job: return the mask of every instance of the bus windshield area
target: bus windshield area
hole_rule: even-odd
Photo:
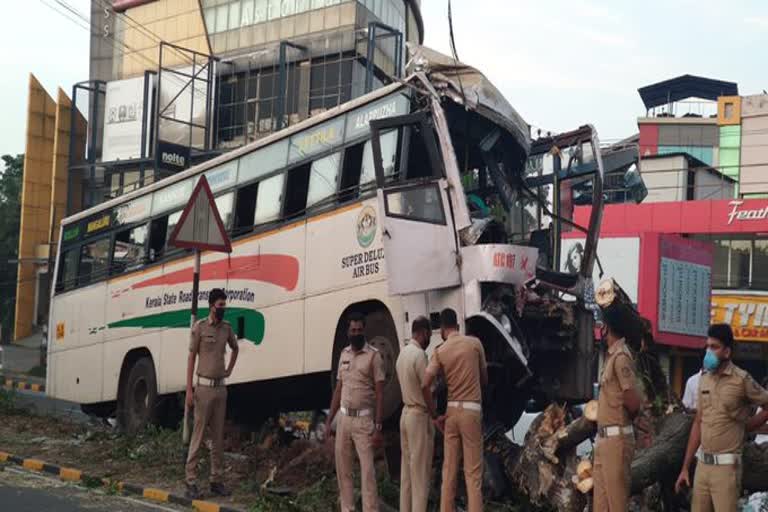
[[[416,54],[415,88],[423,90],[414,100],[422,100],[421,110],[430,113],[433,129],[439,143],[440,165],[434,174],[446,177],[450,191],[462,191],[451,202],[460,254],[469,254],[485,245],[519,254],[531,254],[530,249],[537,250],[534,275],[523,282],[496,277],[480,277],[478,288],[470,293],[480,299],[467,314],[467,331],[483,339],[489,361],[494,361],[490,403],[505,404],[491,411],[503,423],[514,421],[521,410],[512,404],[515,396],[521,395],[573,401],[589,399],[592,395],[595,314],[593,275],[603,203],[603,166],[599,141],[593,127],[586,125],[570,132],[530,142],[530,128],[489,81],[473,68],[422,48]],[[573,207],[578,204],[592,205],[589,225],[581,226],[573,223]],[[561,255],[565,238],[580,236],[579,255],[565,258]],[[467,267],[465,273],[475,275]]]

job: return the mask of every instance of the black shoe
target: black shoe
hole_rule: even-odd
[[[210,491],[214,496],[225,497],[230,496],[231,492],[225,488],[223,484],[216,482],[212,482],[210,485]]]
[[[186,484],[186,489],[185,496],[186,498],[191,500],[195,500],[200,498],[200,493],[198,487],[194,484]]]

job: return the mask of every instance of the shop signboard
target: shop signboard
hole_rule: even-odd
[[[711,305],[711,318],[713,323],[725,323],[731,325],[735,338],[739,341],[768,343],[768,294],[752,294],[717,292],[712,296]]]

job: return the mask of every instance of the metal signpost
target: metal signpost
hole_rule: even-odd
[[[230,240],[216,206],[214,198],[206,178],[203,174],[199,180],[172,233],[169,242],[173,246],[194,250],[194,272],[193,276],[190,327],[194,326],[197,318],[201,254],[203,250],[231,253],[232,249]],[[183,428],[183,439],[185,443],[189,443],[189,411],[185,401],[185,406]]]

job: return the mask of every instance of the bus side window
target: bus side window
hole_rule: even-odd
[[[215,203],[225,229],[225,230],[229,231],[232,224],[234,192],[231,192],[215,198]]]
[[[142,266],[146,261],[145,247],[148,233],[148,226],[145,224],[130,229],[126,229],[117,233],[115,237],[115,243],[112,255],[112,266],[110,270],[110,274],[119,274],[126,271],[134,270]]]
[[[75,248],[63,252],[60,259],[58,276],[57,280],[56,291],[60,292],[72,289],[76,286],[78,263],[79,249]]]
[[[165,248],[165,256],[172,252],[180,250],[179,248],[170,245],[170,239],[177,224],[181,217],[182,211],[180,210],[169,215],[166,233]]]
[[[365,143],[361,143],[347,148],[344,153],[343,165],[340,186],[340,190],[339,201],[342,203],[355,200],[358,196],[363,157],[363,150]]]
[[[149,262],[155,262],[160,260],[163,256],[165,244],[167,236],[168,220],[168,215],[155,219],[150,223],[149,246],[149,251],[148,258]]]
[[[323,206],[327,206],[331,203],[327,200],[336,196],[338,184],[341,153],[337,152],[313,162],[311,166],[306,205],[308,208],[319,203]]]
[[[398,131],[394,130],[380,135],[380,140],[384,173],[386,181],[390,181],[396,176],[399,171],[397,164]],[[373,159],[373,151],[371,142],[367,141],[364,148],[360,180],[361,189],[367,188],[366,185],[376,188],[371,184],[376,181],[375,170]]]
[[[233,235],[235,237],[253,230],[254,221],[256,210],[256,202],[259,183],[253,183],[239,189],[237,193],[236,205],[234,219]]]
[[[442,170],[434,170],[432,168],[427,149],[420,131],[420,127],[413,126],[409,131],[410,135],[408,143],[407,168],[405,180],[411,180],[421,178],[428,178],[435,177],[438,173],[442,174]],[[383,144],[383,136],[382,139],[382,153],[384,153]]]
[[[255,215],[253,224],[258,225],[274,221],[280,218],[280,214],[283,196],[283,187],[285,180],[286,173],[281,173],[265,180],[259,183],[256,202]]]
[[[108,272],[110,245],[110,238],[104,238],[82,246],[78,271],[78,286],[86,285],[90,283],[95,282],[107,277]]]
[[[288,171],[286,191],[285,208],[284,213],[286,218],[290,218],[303,214],[307,206],[307,200],[308,194],[311,163],[306,164]]]

